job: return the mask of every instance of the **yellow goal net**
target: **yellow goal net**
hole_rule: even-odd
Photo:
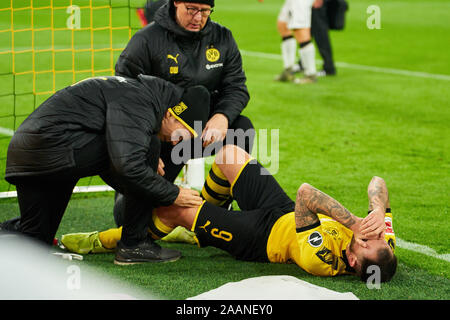
[[[116,60],[134,32],[141,27],[136,11],[137,8],[142,7],[146,0],[0,0],[0,177],[4,175],[7,146],[12,135],[21,122],[37,107],[52,94],[60,89],[85,78],[102,75],[113,75]],[[3,179],[0,183],[0,191],[10,191],[11,187]]]

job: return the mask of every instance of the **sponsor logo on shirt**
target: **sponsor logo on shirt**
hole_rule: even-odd
[[[223,63],[218,63],[216,64],[206,64],[206,66],[205,66],[207,70],[213,69],[221,67],[223,67]]]
[[[309,235],[308,239],[308,243],[313,247],[318,247],[322,245],[323,239],[322,235],[317,231],[315,231]]]

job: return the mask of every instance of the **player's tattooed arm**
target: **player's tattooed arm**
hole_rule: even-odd
[[[374,176],[370,182],[368,186],[369,210],[370,211],[379,208],[383,209],[383,215],[385,210],[390,206],[388,192],[386,184],[384,180],[380,177]]]
[[[317,215],[314,211],[310,209],[310,190],[308,184],[302,184],[298,190],[297,193],[295,207],[295,216],[296,228],[302,228],[310,226],[315,224],[319,222],[319,219]]]
[[[295,212],[296,227],[300,228],[309,226],[320,221],[319,220],[316,214],[319,213],[329,216],[347,227],[352,229],[356,222],[360,219],[356,217],[337,201],[321,191],[304,182],[300,187],[297,193]]]
[[[356,242],[362,246],[367,247],[360,229],[362,219],[355,216],[337,201],[331,197],[306,183],[301,185],[297,193],[295,212],[296,229],[310,226],[319,221],[317,214],[320,213],[329,216],[353,231]]]
[[[384,238],[385,222],[385,216],[386,208],[390,208],[389,197],[387,187],[385,182],[381,177],[374,176],[370,182],[368,186],[369,210],[370,214],[362,222],[360,230],[364,237],[369,239],[373,239]]]

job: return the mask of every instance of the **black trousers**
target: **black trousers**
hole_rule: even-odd
[[[51,245],[59,226],[72,194],[73,190],[79,179],[84,177],[98,175],[109,185],[116,190],[124,194],[124,203],[122,241],[127,244],[133,245],[146,238],[146,231],[151,212],[150,205],[147,200],[130,193],[124,188],[119,176],[110,168],[108,155],[103,136],[99,136],[82,148],[74,151],[75,167],[64,171],[51,174],[16,178],[14,182],[16,186],[20,211],[20,224],[19,231],[23,234],[42,241],[47,244]],[[156,171],[159,157],[160,141],[155,135],[152,140],[151,151],[147,157],[148,164]]]
[[[328,74],[335,74],[336,72],[333,57],[332,49],[330,40],[329,35],[329,28],[327,10],[327,2],[329,1],[325,1],[322,7],[315,9],[314,7],[312,10],[311,25],[311,34],[315,41],[320,54],[323,60],[323,70]]]

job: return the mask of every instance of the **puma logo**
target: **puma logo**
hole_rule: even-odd
[[[177,59],[179,55],[178,53],[175,57],[173,55],[169,54],[167,56],[168,59],[171,59],[175,61],[175,63],[179,64],[178,63],[178,60]]]
[[[199,229],[203,228],[205,231],[206,232],[207,232],[206,227],[210,225],[211,223],[208,219],[207,221],[204,225],[199,227]]]

